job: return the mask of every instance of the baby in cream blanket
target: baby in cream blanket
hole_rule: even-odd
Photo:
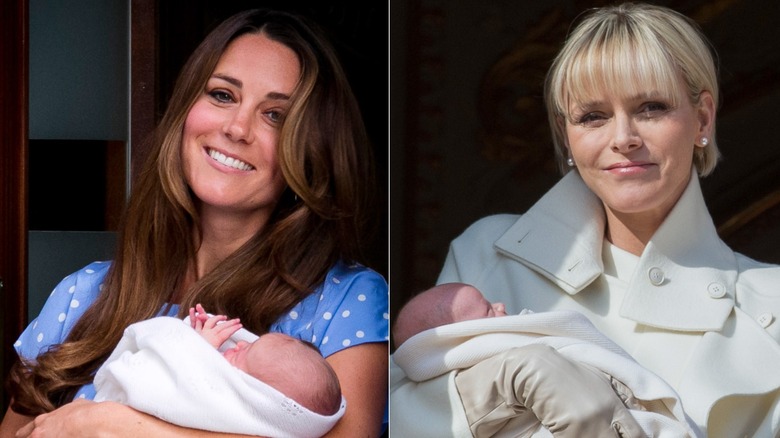
[[[433,437],[445,435],[456,437],[551,437],[552,433],[544,427],[531,407],[522,404],[534,399],[513,393],[516,387],[528,388],[550,369],[547,363],[532,372],[531,383],[517,385],[519,372],[507,364],[516,360],[518,355],[544,353],[552,349],[559,362],[573,363],[572,371],[581,371],[584,366],[603,377],[605,388],[597,388],[603,394],[611,389],[622,401],[635,421],[626,421],[642,428],[623,431],[621,436],[669,437],[674,438],[703,436],[695,424],[685,415],[678,395],[667,383],[635,362],[628,354],[598,331],[585,316],[572,311],[527,312],[508,317],[502,304],[488,302],[477,289],[463,284],[453,283],[438,286],[415,297],[398,313],[393,329],[394,342],[398,346],[390,359],[390,407],[393,436]],[[566,399],[578,396],[587,400],[592,394],[573,394],[577,378],[565,373],[552,376],[553,383],[563,385],[557,390]],[[566,425],[560,436],[582,436],[595,431],[589,425]],[[549,412],[559,409],[558,400],[535,400]],[[573,417],[566,412],[552,412],[561,423]],[[571,410],[571,404],[560,403]],[[529,393],[538,396],[542,391]],[[587,403],[574,408],[585,408]]]

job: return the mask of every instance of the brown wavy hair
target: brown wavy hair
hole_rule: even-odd
[[[169,302],[180,302],[180,316],[198,301],[214,313],[240,317],[246,328],[261,335],[275,320],[312,292],[337,260],[361,261],[360,251],[367,228],[374,184],[373,161],[359,108],[336,54],[320,29],[304,18],[278,11],[252,10],[234,15],[215,28],[192,54],[179,75],[166,112],[151,140],[151,149],[133,190],[120,228],[116,255],[106,278],[103,292],[75,325],[65,341],[40,355],[33,364],[21,360],[14,365],[8,383],[15,412],[29,416],[48,412],[72,400],[78,388],[91,382],[94,374],[110,353],[129,324],[153,317]],[[197,202],[185,181],[181,159],[181,142],[185,116],[201,94],[221,55],[233,40],[247,33],[262,34],[294,50],[301,64],[301,77],[292,97],[292,106],[282,126],[278,146],[278,162],[288,185],[267,225],[241,247],[186,290],[176,292],[195,257],[200,234]]]

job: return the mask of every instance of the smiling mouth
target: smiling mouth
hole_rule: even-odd
[[[242,161],[225,155],[217,151],[212,149],[208,149],[208,155],[213,159],[219,163],[225,166],[239,170],[245,171],[254,170],[254,167],[249,164]]]
[[[644,168],[649,167],[652,163],[640,162],[627,162],[623,163],[618,163],[607,167],[605,170],[612,171],[619,171],[626,170],[634,168]]]

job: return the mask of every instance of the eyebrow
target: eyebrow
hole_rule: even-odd
[[[211,78],[215,78],[223,80],[239,88],[243,88],[243,82],[240,80],[231,76],[220,74],[214,73]],[[290,100],[290,96],[286,94],[279,92],[270,92],[266,95],[269,99],[276,100]]]

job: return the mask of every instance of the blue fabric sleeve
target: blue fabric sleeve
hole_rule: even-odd
[[[389,299],[387,283],[380,274],[361,265],[347,265],[339,262],[328,274],[323,284],[271,327],[272,331],[282,332],[312,343],[319,348],[323,356],[327,357],[348,347],[368,343],[389,341]]]
[[[14,345],[19,356],[32,361],[41,353],[56,344],[63,342],[76,322],[99,295],[104,278],[110,266],[110,262],[95,262],[66,277],[57,285],[48,298],[37,318],[32,321],[22,333]]]

